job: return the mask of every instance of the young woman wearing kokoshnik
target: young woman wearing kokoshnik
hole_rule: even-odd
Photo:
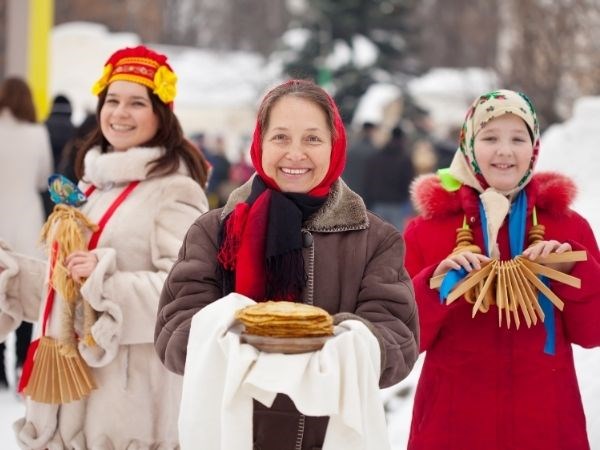
[[[600,276],[600,256],[595,238],[587,221],[568,207],[577,191],[572,181],[556,173],[533,173],[540,146],[538,122],[533,106],[524,94],[501,89],[478,97],[469,110],[462,129],[459,148],[449,169],[415,180],[412,190],[413,200],[420,213],[406,228],[407,255],[406,264],[414,282],[421,324],[421,351],[427,352],[415,399],[409,449],[479,449],[536,448],[568,450],[589,448],[583,411],[573,361],[571,343],[592,347],[600,345],[600,287],[596,281]],[[547,275],[543,285],[536,275]],[[469,279],[477,283],[469,288]]]
[[[103,75],[93,88],[98,100],[97,114],[99,126],[78,156],[76,168],[82,180],[79,186],[88,199],[78,208],[58,204],[44,231],[50,248],[49,264],[22,257],[5,248],[0,253],[0,300],[2,335],[24,320],[40,320],[41,338],[32,349],[20,385],[26,397],[26,415],[14,424],[19,446],[24,449],[74,449],[179,448],[176,422],[181,390],[181,379],[165,369],[155,353],[152,341],[160,290],[177,254],[185,233],[194,219],[207,210],[207,201],[203,189],[207,175],[207,164],[198,151],[185,140],[179,123],[172,110],[176,89],[176,78],[164,56],[141,46],[118,50],[107,60]],[[65,242],[70,241],[84,227],[82,250],[66,252]],[[79,293],[74,310],[64,297],[73,290]],[[55,190],[73,193],[64,187],[54,185]],[[64,223],[80,225],[65,231]]]

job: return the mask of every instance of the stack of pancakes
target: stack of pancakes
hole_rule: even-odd
[[[285,301],[267,301],[239,309],[234,317],[245,325],[245,333],[260,336],[291,338],[298,337],[314,337],[329,336],[333,334],[333,319],[324,309],[310,305]]]

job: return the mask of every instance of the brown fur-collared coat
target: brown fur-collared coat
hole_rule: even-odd
[[[418,321],[412,286],[404,267],[404,244],[400,233],[392,226],[367,211],[361,198],[347,187],[341,179],[334,183],[325,205],[303,224],[304,257],[308,281],[303,296],[304,302],[322,307],[332,314],[337,322],[350,318],[362,320],[378,339],[382,351],[380,386],[389,386],[402,380],[411,370],[418,354]],[[222,221],[238,202],[245,200],[250,192],[251,180],[232,194],[224,209],[211,211],[198,219],[189,230],[177,262],[169,275],[162,293],[155,336],[157,352],[168,368],[177,373],[183,373],[191,319],[196,312],[225,294],[217,275],[218,236]],[[309,450],[321,448],[324,438],[328,418],[306,417],[300,414],[289,399],[279,395],[270,410],[255,402],[254,421],[254,445],[257,450]]]

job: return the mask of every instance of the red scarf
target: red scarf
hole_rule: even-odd
[[[286,260],[296,262],[273,265],[270,258],[266,255],[267,233],[271,236],[281,230],[269,229],[267,225],[283,221],[273,220],[273,215],[287,215],[291,211],[279,207],[271,210],[273,191],[281,192],[276,182],[265,173],[262,164],[262,132],[259,121],[256,122],[251,149],[251,158],[258,175],[267,187],[255,198],[249,198],[245,202],[237,204],[233,211],[226,219],[223,225],[223,238],[218,255],[218,261],[225,271],[234,272],[234,291],[258,301],[266,300],[268,282],[273,279],[281,280],[285,279],[292,280],[284,293],[275,291],[279,299],[299,300],[300,290],[298,281],[303,279],[304,270],[301,255],[301,223],[304,217],[291,230],[294,239],[300,245],[288,245],[285,251],[293,251],[300,257],[300,261],[293,257]],[[324,178],[319,184],[306,194],[309,197],[325,199],[329,193],[331,186],[340,176],[344,169],[346,158],[346,135],[342,120],[333,99],[328,97],[334,114],[334,128],[329,168]],[[302,200],[297,197],[289,202],[297,205]],[[290,269],[294,272],[302,272],[289,274]],[[282,273],[270,273],[275,270]]]

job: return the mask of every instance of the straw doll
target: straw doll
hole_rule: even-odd
[[[95,345],[91,332],[91,327],[96,318],[95,313],[89,303],[82,300],[79,288],[84,280],[75,281],[66,266],[65,259],[73,252],[92,248],[86,246],[92,232],[97,232],[99,228],[93,223],[78,209],[86,200],[86,196],[69,179],[57,174],[49,178],[49,190],[52,201],[57,204],[41,230],[41,241],[45,244],[49,254],[50,263],[48,305],[56,300],[55,291],[60,294],[60,328],[57,340],[46,336],[46,328],[49,317],[44,313],[42,337],[33,341],[29,349],[27,361],[19,385],[19,392],[23,392],[34,400],[47,403],[66,403],[83,398],[96,387],[87,364],[82,359],[77,348],[78,335],[75,326],[75,313],[78,302],[83,308],[83,336],[87,345]]]

